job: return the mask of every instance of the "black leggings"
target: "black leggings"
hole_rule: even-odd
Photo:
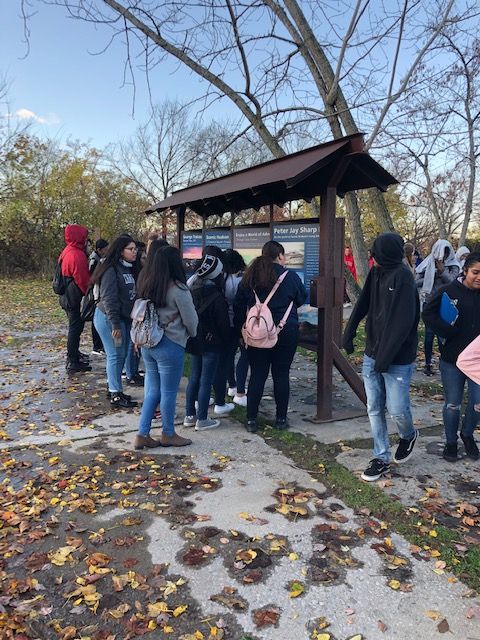
[[[272,348],[266,349],[247,347],[247,354],[251,370],[247,396],[247,419],[252,420],[256,419],[266,380],[271,369],[276,407],[276,417],[282,419],[286,418],[287,414],[290,387],[289,382],[290,367],[294,357],[298,341],[298,328],[281,331],[277,344]]]

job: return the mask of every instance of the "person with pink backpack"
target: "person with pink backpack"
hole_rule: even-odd
[[[297,274],[285,268],[286,261],[284,247],[276,241],[269,241],[262,247],[262,255],[258,257],[249,265],[239,286],[234,303],[234,325],[238,333],[242,333],[251,370],[247,396],[247,431],[254,433],[258,430],[257,415],[266,380],[271,369],[273,381],[276,412],[275,429],[288,429],[287,413],[289,398],[289,373],[298,342],[299,328],[297,308],[305,303],[307,296],[305,287]]]

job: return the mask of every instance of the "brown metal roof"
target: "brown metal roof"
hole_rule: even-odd
[[[319,145],[215,179],[174,192],[171,196],[148,209],[146,213],[186,207],[205,218],[211,215],[274,204],[282,205],[286,202],[299,199],[309,200],[313,197],[319,195],[330,182],[340,162],[347,166],[337,185],[337,194],[342,197],[348,191],[375,186],[384,191],[397,181],[363,150],[363,134],[356,134]]]

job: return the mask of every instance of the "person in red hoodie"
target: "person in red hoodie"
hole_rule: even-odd
[[[88,229],[80,225],[73,224],[66,226],[64,233],[66,246],[58,258],[61,263],[61,271],[66,285],[65,292],[60,298],[60,304],[67,314],[68,320],[67,359],[66,368],[69,373],[88,371],[92,370],[87,359],[80,352],[79,347],[80,337],[84,327],[84,322],[81,317],[80,308],[81,301],[87,290],[89,284],[90,276],[86,251],[86,244],[88,236]]]
[[[356,282],[357,280],[357,275],[354,257],[351,248],[346,244],[344,251],[344,263],[345,267],[349,270],[353,277]],[[348,294],[347,295],[346,280],[344,283],[344,307],[351,307],[351,303]]]

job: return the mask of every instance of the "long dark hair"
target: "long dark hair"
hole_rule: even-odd
[[[180,253],[177,248],[169,245],[158,247],[154,247],[156,240],[151,246],[144,266],[140,274],[137,286],[137,296],[140,298],[149,299],[158,307],[162,307],[166,305],[167,292],[172,284],[186,284],[186,278]]]
[[[137,240],[135,241],[137,248],[137,253],[136,258],[133,264],[133,268],[132,270],[135,281],[137,281],[140,273],[142,269],[142,256],[146,251],[146,244],[142,241]]]
[[[90,282],[92,284],[98,284],[107,269],[118,264],[119,260],[122,259],[122,253],[126,246],[133,242],[135,242],[132,237],[126,234],[122,234],[109,244],[104,260],[98,264],[92,275]]]
[[[279,255],[283,255],[285,252],[283,245],[275,241],[268,241],[262,248],[262,255],[254,259],[247,269],[242,280],[242,286],[253,289],[257,288],[264,289],[271,289],[278,278],[272,263],[277,259]]]

